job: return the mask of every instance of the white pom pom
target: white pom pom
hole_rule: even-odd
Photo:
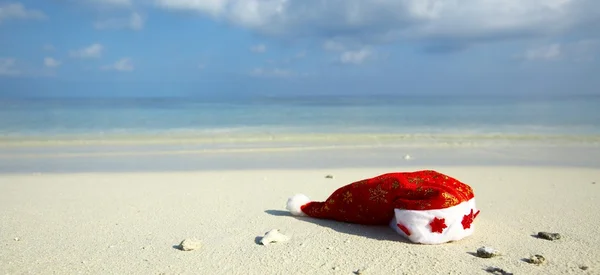
[[[292,215],[301,216],[306,216],[306,214],[302,212],[301,207],[302,206],[310,202],[310,200],[306,195],[300,194],[296,194],[288,199],[286,209],[290,211]]]

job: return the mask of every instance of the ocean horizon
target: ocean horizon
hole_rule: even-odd
[[[404,143],[427,140],[450,140],[454,142],[467,142],[475,140],[500,141],[530,140],[600,144],[600,96],[551,96],[545,97],[501,96],[403,96],[257,96],[213,98],[174,97],[166,98],[0,98],[0,142],[9,143],[64,141],[86,141],[169,142],[175,140],[186,142],[232,143],[284,141],[291,142],[368,143],[373,142]]]

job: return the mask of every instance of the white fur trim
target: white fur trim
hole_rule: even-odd
[[[474,222],[470,224],[470,228],[464,229],[462,223],[464,215],[469,215],[472,209],[474,215],[478,210],[475,205],[475,199],[473,198],[470,200],[459,204],[455,206],[443,209],[423,210],[413,210],[395,209],[395,215],[389,225],[399,234],[415,243],[428,244],[439,244],[462,239],[474,233]],[[436,217],[444,219],[447,226],[442,233],[431,232],[430,222]],[[399,223],[406,227],[411,234],[408,236],[396,225]]]
[[[306,214],[301,211],[301,206],[302,206],[310,202],[310,200],[306,195],[302,194],[296,194],[288,199],[286,207],[287,211],[288,210],[293,214],[291,215],[300,216],[307,216]]]

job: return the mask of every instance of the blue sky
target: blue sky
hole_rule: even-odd
[[[356,94],[397,93],[424,94],[455,93],[525,93],[600,94],[600,1],[592,0],[260,0],[38,0],[0,1],[0,96],[146,96],[259,93],[265,94]]]

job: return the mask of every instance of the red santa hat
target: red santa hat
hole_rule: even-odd
[[[414,243],[429,244],[439,244],[462,239],[475,233],[473,222],[479,213],[475,203],[474,193],[471,187],[451,177],[432,170],[421,170],[423,171],[389,173],[368,179],[361,180],[339,188],[324,202],[311,201],[308,197],[302,194],[297,194],[287,200],[287,208],[293,215],[335,220],[344,222],[364,224],[388,224],[399,234]]]

